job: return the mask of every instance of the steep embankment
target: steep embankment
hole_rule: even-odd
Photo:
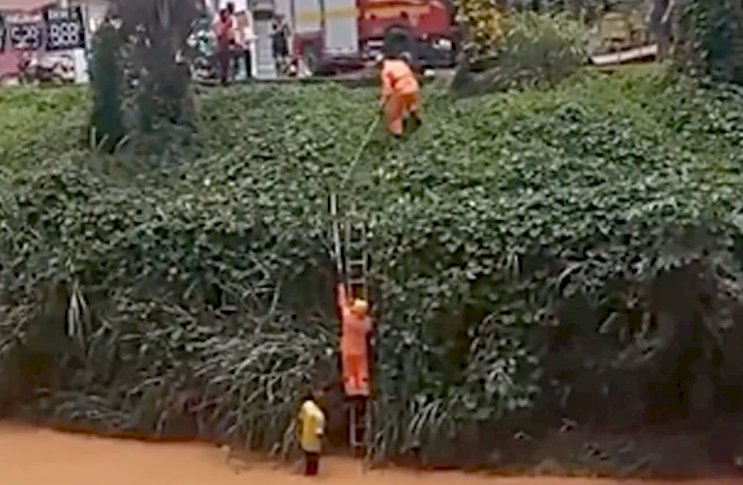
[[[618,442],[605,446],[591,442],[593,429],[636,430],[659,422],[677,430],[692,422],[705,431],[721,429],[731,436],[695,451],[706,460],[707,451],[730,464],[737,437],[734,428],[714,426],[716,414],[740,411],[741,353],[739,214],[741,188],[743,102],[737,95],[675,84],[648,74],[613,78],[584,77],[552,90],[531,90],[453,102],[435,88],[426,92],[426,122],[419,132],[400,144],[377,132],[340,197],[343,203],[354,201],[370,227],[376,311],[381,324],[375,340],[375,453],[380,459],[412,454],[430,463],[469,466],[540,462],[546,452],[576,468],[654,470],[684,474],[698,468],[698,460],[663,460],[678,441],[664,440],[660,455]],[[180,167],[145,171],[138,165],[73,150],[75,128],[85,126],[81,107],[64,114],[79,117],[67,124],[58,122],[75,91],[46,92],[39,102],[25,91],[0,94],[2,106],[21,99],[20,116],[51,132],[45,135],[15,129],[0,135],[4,163],[11,168],[0,221],[0,371],[3,399],[20,411],[103,432],[150,434],[198,434],[280,452],[289,448],[297,395],[312,381],[336,385],[335,330],[326,202],[329,189],[337,189],[374,115],[374,92],[333,87],[270,87],[214,90],[200,95],[200,157]],[[543,451],[539,444],[547,429],[582,432],[569,445]],[[33,157],[15,149],[13,137],[40,146]],[[331,414],[331,437],[344,437],[342,416]]]

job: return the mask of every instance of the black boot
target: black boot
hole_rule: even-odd
[[[419,115],[415,113],[411,115],[411,127],[413,131],[414,131],[420,128],[422,124],[422,120],[419,116]]]

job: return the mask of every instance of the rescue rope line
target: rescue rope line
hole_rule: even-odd
[[[345,186],[351,176],[353,171],[355,167],[358,163],[366,147],[370,141],[372,136],[378,125],[381,117],[377,114],[375,114],[374,118],[368,129],[366,134],[355,156],[352,160],[348,170],[344,178],[341,186]]]

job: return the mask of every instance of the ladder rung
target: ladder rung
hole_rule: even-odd
[[[359,260],[349,260],[348,259],[347,264],[349,267],[354,266],[366,266],[367,260],[365,259],[361,259]]]
[[[347,282],[351,285],[365,285],[367,281],[367,278],[349,278]]]
[[[354,278],[365,277],[368,273],[366,265],[347,265],[347,277]]]

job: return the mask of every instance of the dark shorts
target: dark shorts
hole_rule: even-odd
[[[288,57],[289,55],[288,43],[282,39],[274,39],[272,43],[272,53],[275,58],[284,57]]]
[[[318,453],[305,452],[305,476],[316,476],[319,471],[319,466],[320,454]]]

